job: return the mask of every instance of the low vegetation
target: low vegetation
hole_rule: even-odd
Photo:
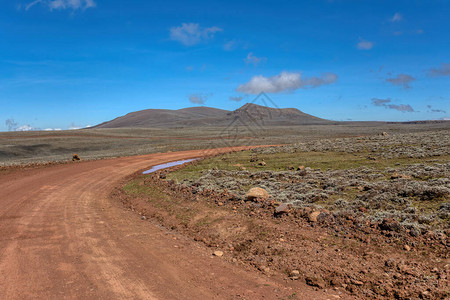
[[[337,212],[365,210],[364,215],[372,220],[378,221],[388,217],[395,218],[414,231],[432,229],[449,230],[449,216],[448,203],[450,195],[450,131],[440,132],[376,137],[323,140],[281,147],[263,148],[248,151],[232,153],[194,163],[167,175],[168,179],[193,187],[196,192],[200,192],[204,189],[230,192],[243,200],[249,187],[258,186],[265,188],[276,202],[293,204],[298,207],[323,208]]]
[[[236,145],[269,145],[291,144],[299,141],[306,142],[324,138],[357,136],[362,135],[372,135],[385,131],[390,133],[399,132],[424,132],[449,129],[450,122],[439,123],[417,124],[405,124],[365,123],[358,124],[344,123],[337,125],[280,126],[267,126],[250,130],[244,126],[228,131],[221,127],[204,126],[200,127],[150,128],[85,129],[81,130],[28,132],[0,132],[0,166],[7,166],[31,163],[40,163],[70,161],[74,153],[78,154],[81,159],[86,160],[135,155],[172,151],[226,147]]]
[[[211,248],[224,253],[223,258],[235,263],[249,265],[268,275],[300,280],[318,288],[327,288],[354,293],[364,298],[441,299],[448,297],[448,266],[450,222],[450,131],[443,131],[364,137],[313,140],[291,145],[231,153],[194,162],[146,176],[138,175],[117,193],[126,206],[160,223],[168,228],[180,231]],[[261,187],[269,193],[269,199],[250,199],[245,195],[251,187]]]

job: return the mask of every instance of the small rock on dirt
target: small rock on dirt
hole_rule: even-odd
[[[355,285],[360,286],[364,284],[362,281],[356,280],[352,280],[352,283]]]
[[[289,274],[289,278],[292,280],[296,280],[299,279],[300,272],[297,270],[292,270]]]
[[[401,226],[398,221],[397,221],[393,219],[387,218],[383,220],[381,224],[379,224],[379,228],[382,230],[389,231],[394,231],[398,232],[401,230]]]
[[[309,222],[316,223],[314,222],[318,222],[324,219],[327,215],[326,213],[319,211],[315,211],[311,213],[310,213],[308,217]]]
[[[217,257],[222,257],[224,253],[221,251],[215,251],[214,250],[213,255]]]
[[[291,206],[292,205],[285,203],[283,203],[277,207],[274,214],[277,216],[284,214],[288,214],[290,212]]]
[[[325,283],[323,279],[318,277],[306,277],[305,280],[307,285],[313,286],[317,287],[321,289],[325,288]]]

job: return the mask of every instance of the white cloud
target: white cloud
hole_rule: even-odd
[[[45,129],[43,130],[45,131],[62,131],[62,128],[47,128]]]
[[[256,66],[262,62],[268,61],[266,57],[258,57],[254,56],[252,52],[250,52],[244,60],[246,64],[254,64],[252,65]]]
[[[20,126],[16,128],[15,127],[15,131],[29,131],[38,130],[34,128],[27,124]]]
[[[392,22],[401,22],[403,20],[403,16],[399,13],[395,13],[391,19],[389,20]]]
[[[362,50],[368,50],[372,49],[374,44],[372,44],[374,43],[369,41],[363,40],[361,40],[357,45],[357,49]]]
[[[301,73],[287,72],[284,71],[279,74],[271,77],[265,77],[261,75],[252,77],[248,83],[240,85],[237,87],[236,91],[250,94],[258,94],[262,92],[271,93],[276,93],[292,91],[296,90],[300,88],[316,87],[337,82],[338,76],[333,73],[325,73],[320,77],[313,77],[302,79]]]
[[[27,10],[38,4],[41,4],[46,6],[51,10],[55,10],[70,9],[74,10],[91,8],[96,6],[96,4],[94,0],[36,0],[34,1],[29,3],[25,8]]]
[[[171,40],[177,41],[187,46],[192,46],[199,43],[204,42],[214,37],[214,33],[223,31],[221,28],[217,27],[202,28],[196,23],[182,23],[182,25],[178,27],[174,27],[170,28],[170,36]]]

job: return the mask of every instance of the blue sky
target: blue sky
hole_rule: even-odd
[[[258,92],[266,92],[279,107],[294,107],[319,117],[337,120],[399,120],[445,119],[450,117],[450,1],[384,0],[246,1],[205,1],[31,0],[12,0],[0,2],[0,130],[74,128],[97,124],[132,111],[150,108],[179,108],[202,105],[232,110],[252,101]]]

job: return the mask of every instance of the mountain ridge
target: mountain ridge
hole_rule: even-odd
[[[305,113],[295,108],[276,108],[264,106],[252,103],[246,103],[238,109],[231,111],[205,106],[190,107],[175,110],[165,109],[148,109],[132,112],[109,121],[94,126],[91,128],[130,128],[175,127],[216,126],[226,126],[238,118],[243,123],[260,121],[265,125],[275,126],[296,125],[321,124],[329,124],[334,122]]]

